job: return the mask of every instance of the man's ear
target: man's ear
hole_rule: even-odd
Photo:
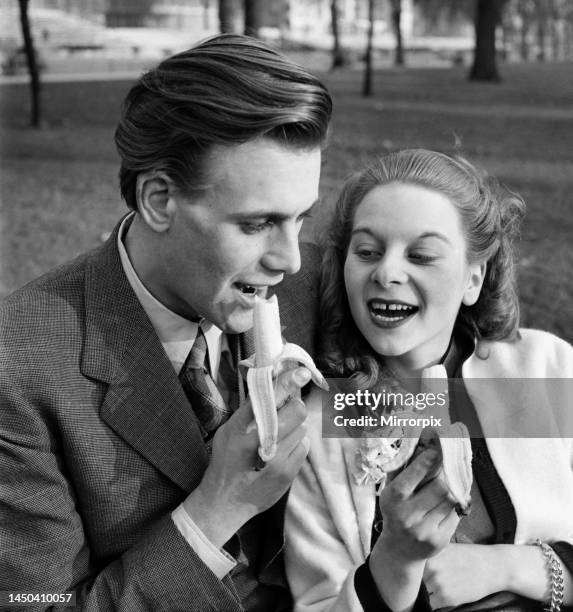
[[[138,210],[147,225],[155,232],[163,232],[169,229],[171,222],[173,210],[173,203],[171,198],[173,187],[173,183],[164,173],[151,172],[138,174],[136,188]]]
[[[487,267],[487,265],[484,261],[483,263],[477,263],[469,265],[469,276],[467,286],[462,299],[463,305],[470,306],[476,303],[479,297],[484,280]]]

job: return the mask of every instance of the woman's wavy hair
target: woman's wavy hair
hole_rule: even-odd
[[[214,145],[238,145],[264,136],[286,146],[301,149],[319,147],[325,145],[332,108],[331,97],[322,83],[306,70],[261,41],[246,36],[227,34],[209,38],[191,49],[168,58],[142,76],[129,92],[122,107],[122,115],[115,133],[116,146],[121,158],[120,183],[122,195],[130,209],[136,209],[136,183],[138,174],[150,171],[164,172],[184,194],[189,195],[205,188],[209,183],[204,163]]]
[[[474,305],[460,307],[458,320],[472,328],[477,339],[492,340],[510,340],[516,336],[519,323],[519,308],[514,267],[514,242],[518,234],[525,207],[521,197],[507,189],[492,177],[485,176],[464,158],[424,149],[410,149],[392,153],[374,160],[370,165],[347,180],[337,201],[333,217],[323,240],[324,246],[321,286],[321,318],[324,331],[321,344],[321,364],[332,376],[347,376],[353,374],[359,384],[369,386],[375,383],[379,373],[379,358],[359,331],[352,318],[346,294],[343,271],[356,209],[370,191],[376,187],[390,183],[401,183],[421,186],[435,191],[447,197],[455,206],[460,216],[467,243],[467,259],[469,263],[486,262],[486,272],[480,296]]]

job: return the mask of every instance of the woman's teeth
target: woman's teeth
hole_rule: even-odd
[[[370,304],[371,312],[377,317],[386,320],[393,320],[406,318],[412,314],[417,310],[417,307],[411,306],[404,304],[373,302],[372,302]]]

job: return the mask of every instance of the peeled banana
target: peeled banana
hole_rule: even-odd
[[[253,332],[254,336],[255,352],[249,359],[243,360],[240,365],[247,368],[246,378],[249,396],[259,436],[259,447],[258,452],[261,459],[267,463],[276,455],[278,438],[278,419],[275,395],[275,382],[278,375],[287,369],[292,368],[292,362],[304,366],[310,371],[313,382],[322,389],[328,389],[327,383],[306,351],[296,344],[284,343],[282,338],[278,302],[275,295],[266,300],[259,297],[255,297]]]
[[[408,463],[423,450],[430,447],[434,448],[439,452],[440,458],[433,472],[426,477],[426,481],[436,476],[442,479],[452,498],[456,503],[456,511],[460,514],[468,514],[470,506],[470,495],[473,477],[472,468],[472,453],[470,437],[466,426],[460,422],[449,424],[449,409],[447,401],[439,414],[434,411],[433,416],[440,416],[444,425],[440,427],[427,427],[423,429],[417,429],[413,427],[399,427],[388,430],[386,437],[370,445],[376,447],[378,454],[375,463],[384,473],[395,471]],[[447,374],[443,365],[437,365],[425,369],[422,374],[422,391],[426,393],[444,393],[447,398],[448,388]]]

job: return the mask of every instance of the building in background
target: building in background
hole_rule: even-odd
[[[217,13],[217,0],[107,0],[105,10],[105,23],[107,27],[145,27],[181,29],[189,28],[196,30],[200,28],[208,30],[215,26]]]

